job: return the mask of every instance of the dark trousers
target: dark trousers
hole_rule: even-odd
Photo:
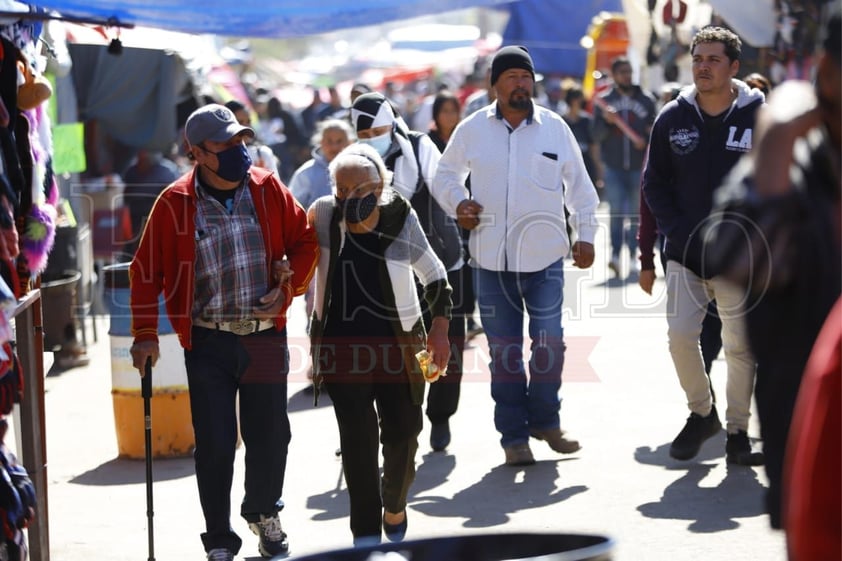
[[[415,456],[418,446],[417,438],[422,426],[421,407],[412,403],[408,377],[392,368],[384,369],[384,365],[403,365],[402,355],[397,345],[378,349],[378,356],[385,351],[389,357],[363,370],[355,367],[345,345],[336,345],[335,369],[328,369],[323,383],[332,401],[339,430],[344,475],[350,498],[350,525],[354,538],[374,537],[379,540],[381,533],[382,509],[395,513],[405,510],[409,488],[415,477]],[[382,443],[383,473],[381,479],[378,452]]]
[[[245,494],[241,506],[241,515],[249,522],[257,521],[260,514],[273,515],[283,508],[282,495],[288,447],[291,435],[287,409],[287,381],[289,362],[286,332],[272,329],[245,336],[195,326],[192,331],[192,350],[185,351],[192,419],[196,443],[194,458],[200,500],[207,529],[201,536],[206,551],[215,548],[226,548],[237,554],[242,542],[230,525],[230,499],[237,440],[237,422],[236,401],[239,393],[239,426],[245,448]]]
[[[448,281],[452,288],[452,317],[449,324],[448,336],[451,348],[451,354],[447,369],[447,375],[439,378],[435,383],[429,385],[427,400],[426,414],[432,424],[445,423],[457,410],[460,394],[460,386],[463,374],[463,355],[465,346],[466,324],[466,315],[469,309],[473,309],[474,305],[472,289],[468,295],[465,287],[472,286],[472,269],[465,265],[458,269],[448,272]],[[422,309],[425,325],[429,331],[432,319],[426,303],[422,301]]]
[[[719,317],[715,299],[708,304],[708,309],[702,324],[702,330],[700,334],[700,344],[706,373],[710,375],[713,361],[717,358],[722,348],[722,323]]]

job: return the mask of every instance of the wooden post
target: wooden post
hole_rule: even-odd
[[[48,490],[45,409],[45,391],[43,357],[43,334],[40,289],[36,288],[29,291],[19,302],[15,312],[16,351],[24,374],[24,392],[20,408],[20,423],[22,440],[19,444],[22,463],[34,484],[36,493],[36,518],[28,527],[29,549],[29,556],[32,561],[49,561],[50,556],[48,518]]]

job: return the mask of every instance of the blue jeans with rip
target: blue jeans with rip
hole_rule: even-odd
[[[194,456],[199,495],[207,529],[201,537],[206,551],[216,548],[227,548],[236,555],[243,543],[230,524],[231,492],[237,443],[237,398],[239,394],[239,425],[245,449],[245,493],[239,513],[249,522],[256,522],[261,514],[271,516],[283,508],[282,494],[287,456],[291,433],[287,409],[287,381],[289,362],[286,329],[277,332],[274,328],[245,336],[194,326],[192,330],[192,349],[185,352],[192,420],[196,443]]]
[[[490,351],[491,392],[495,403],[494,419],[496,428],[501,435],[500,443],[505,448],[528,442],[531,430],[541,430],[559,427],[560,390],[565,348],[561,323],[563,296],[563,260],[561,259],[542,270],[528,273],[493,271],[477,268],[474,277],[477,300]],[[528,332],[530,340],[529,375],[527,376],[523,357],[524,336],[523,332],[524,312],[528,315]]]

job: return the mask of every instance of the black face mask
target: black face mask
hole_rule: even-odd
[[[350,224],[356,224],[361,222],[369,217],[377,206],[377,198],[374,192],[373,192],[361,198],[355,198],[341,199],[335,197],[335,201],[345,221]]]

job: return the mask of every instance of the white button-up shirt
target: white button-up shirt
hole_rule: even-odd
[[[484,207],[478,226],[471,233],[469,245],[473,266],[496,271],[531,272],[543,269],[569,253],[571,243],[567,234],[564,207],[569,210],[571,224],[581,241],[593,243],[597,228],[595,213],[599,200],[587,173],[577,141],[568,126],[559,115],[533,103],[533,115],[511,132],[508,123],[498,116],[496,101],[464,119],[456,128],[440,160],[431,193],[450,216],[456,216],[456,208],[461,201],[471,198]],[[463,183],[470,173],[470,193]]]

